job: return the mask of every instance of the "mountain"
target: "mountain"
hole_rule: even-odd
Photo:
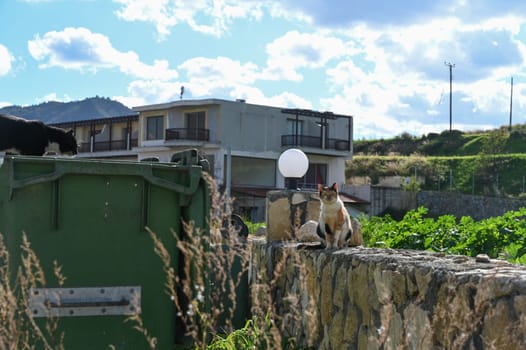
[[[121,103],[110,99],[96,96],[79,101],[67,102],[59,102],[53,101],[25,107],[14,105],[0,108],[0,114],[11,114],[23,118],[40,120],[47,124],[104,118],[138,114]]]

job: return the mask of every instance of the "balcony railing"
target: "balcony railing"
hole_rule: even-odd
[[[126,140],[115,140],[110,142],[108,141],[95,141],[93,144],[93,151],[91,148],[91,142],[80,143],[79,149],[79,153],[97,152],[112,151],[124,150],[128,150],[127,143],[126,145]],[[131,139],[130,149],[133,147],[137,147],[138,143],[138,139]]]
[[[329,138],[325,140],[325,147],[323,147],[322,141],[323,141],[321,137],[317,136],[298,135],[292,134],[294,135],[282,135],[281,140],[281,146],[299,146],[306,147],[331,149],[341,151],[347,151],[350,149],[349,140],[337,139],[333,139]]]
[[[191,128],[169,128],[171,129],[166,129],[165,140],[186,140],[205,141],[209,141],[209,137],[210,131],[209,129]]]

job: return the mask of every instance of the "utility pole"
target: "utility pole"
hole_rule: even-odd
[[[511,84],[510,101],[510,108],[509,125],[509,130],[511,133],[512,127],[512,111],[513,93],[513,77],[511,77]]]
[[[444,62],[445,65],[449,67],[450,87],[449,107],[449,118],[450,126],[449,130],[451,134],[452,128],[452,68],[456,65],[449,62]]]

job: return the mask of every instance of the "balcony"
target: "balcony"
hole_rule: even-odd
[[[333,139],[329,138],[325,140],[325,147],[323,147],[323,141],[321,137],[317,136],[297,135],[294,134],[290,135],[282,135],[281,140],[281,146],[296,146],[316,148],[323,149],[328,149],[340,151],[350,151],[350,144],[348,140],[340,139]]]
[[[91,149],[91,142],[80,143],[79,148],[79,153],[99,152],[112,151],[129,150],[133,147],[137,147],[138,143],[138,139],[131,139],[130,148],[128,148],[126,144],[126,140],[103,141],[95,141],[93,144],[93,149]]]
[[[165,140],[183,140],[204,141],[209,141],[210,129],[190,128],[172,128],[166,129],[165,136]]]

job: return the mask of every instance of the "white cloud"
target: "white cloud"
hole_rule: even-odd
[[[52,101],[59,102],[70,102],[72,101],[71,97],[66,94],[65,94],[61,97],[60,97],[54,92],[46,95],[41,98],[37,98],[36,101],[37,104],[40,103]]]
[[[0,44],[0,76],[6,75],[11,71],[12,67],[12,63],[14,62],[14,58],[6,47]]]
[[[506,123],[502,116],[509,112],[509,76],[522,70],[526,65],[524,44],[517,39],[518,18],[508,17],[509,21],[494,19],[479,23],[466,25],[459,21],[451,18],[432,20],[424,24],[393,28],[386,31],[359,25],[347,31],[338,31],[339,36],[353,42],[353,48],[360,50],[339,58],[336,66],[327,69],[328,85],[334,95],[321,99],[324,108],[340,113],[356,115],[355,131],[359,137],[383,137],[407,131],[417,135],[428,132],[437,132],[449,128],[448,113],[449,72],[443,61],[450,61],[456,64],[453,70],[453,127],[457,129],[472,130]],[[517,85],[515,96],[517,106],[526,106],[526,99]]]
[[[210,58],[198,57],[186,61],[177,67],[182,71],[185,71],[188,76],[197,81],[222,82],[238,82],[248,84],[253,83],[257,78],[259,73],[257,65],[251,62],[244,63],[227,57]]]
[[[349,1],[345,0],[245,0],[114,0],[115,13],[121,20],[151,23],[160,40],[167,38],[177,26],[182,25],[198,33],[185,38],[188,49],[185,54],[192,55],[193,46],[203,48],[203,33],[210,47],[206,57],[185,56],[190,58],[180,62],[161,59],[145,63],[136,52],[120,50],[112,44],[107,36],[82,28],[70,28],[38,35],[28,43],[29,50],[42,68],[57,67],[89,73],[105,70],[118,71],[129,77],[128,96],[113,97],[129,106],[178,100],[181,85],[185,86],[185,98],[242,98],[253,103],[327,110],[355,116],[355,136],[388,136],[406,131],[417,134],[448,128],[448,102],[449,76],[444,61],[455,63],[453,85],[454,128],[472,128],[491,125],[497,116],[505,115],[509,106],[509,76],[516,76],[514,107],[518,110],[517,116],[526,115],[526,86],[523,82],[526,65],[526,45],[522,34],[525,22],[526,4],[521,0],[508,0],[505,5],[498,2],[486,0],[471,2],[459,0],[408,0],[403,6],[392,0]],[[0,51],[0,72],[17,71],[23,59],[9,58],[8,66]],[[238,27],[254,29],[254,42],[239,41],[234,50]],[[258,30],[265,30],[266,41],[259,40]],[[242,20],[261,23],[235,23]]]
[[[149,104],[149,101],[145,100],[142,96],[112,96],[111,99],[119,102],[126,106],[126,107],[131,108],[139,106],[141,106]]]
[[[245,85],[240,85],[232,88],[228,96],[232,99],[243,99],[249,103],[281,107],[299,108],[312,109],[312,102],[291,92],[283,92],[277,95],[271,96],[266,96],[260,89]]]
[[[41,61],[40,68],[59,67],[66,69],[73,69],[81,71],[90,71],[95,72],[100,69],[118,69],[124,74],[144,79],[153,79],[168,80],[177,78],[178,72],[170,68],[167,60],[157,60],[151,65],[141,62],[137,54],[132,51],[122,52],[114,48],[108,38],[102,34],[94,33],[87,29],[81,28],[66,28],[62,31],[51,31],[41,36],[37,34],[34,39],[28,42],[28,49],[34,60]]]
[[[129,97],[126,98],[127,102],[126,105],[133,104],[135,106],[143,104],[162,103],[179,99],[180,87],[185,84],[178,82],[171,82],[155,80],[138,80],[131,82],[128,86]]]
[[[185,72],[188,78],[188,82],[185,86],[193,97],[208,96],[216,94],[222,96],[227,95],[226,91],[231,90],[239,86],[248,86],[253,85],[259,75],[259,70],[256,64],[249,62],[245,63],[225,57],[210,58],[198,57],[183,62],[178,68],[181,72]]]
[[[204,81],[176,82],[146,81],[138,80],[129,84],[128,89],[128,96],[118,96],[112,97],[128,106],[138,106],[148,104],[163,103],[180,99],[180,87],[184,85],[185,89],[184,99],[209,98],[220,98],[232,100],[239,99],[243,99],[250,103],[283,107],[312,108],[312,102],[291,92],[285,92],[272,96],[267,96],[259,89],[249,84],[243,84],[232,82],[226,82],[222,84],[218,81],[212,84],[208,84]]]
[[[262,5],[256,1],[247,1],[225,0],[220,1],[212,0],[113,0],[122,6],[116,13],[119,18],[128,21],[137,21],[152,22],[155,26],[160,40],[164,39],[170,34],[172,27],[184,22],[195,31],[219,37],[228,31],[229,24],[235,19],[244,18],[259,19],[262,15]]]
[[[325,0],[276,0],[285,11],[300,12],[316,25],[328,28],[346,28],[361,24],[365,24],[371,27],[383,29],[418,24],[424,24],[436,18],[448,18],[452,17],[460,19],[463,23],[475,23],[493,17],[502,17],[526,12],[526,3],[522,0],[508,0],[505,4],[492,0],[465,1],[461,0],[444,0],[440,1],[430,0],[405,0],[402,5],[399,1],[385,0],[361,0],[356,1],[340,0],[331,0],[330,4]]]
[[[323,67],[331,60],[344,56],[348,50],[345,44],[341,39],[322,33],[301,33],[297,31],[291,31],[277,39],[267,45],[266,50],[268,55],[267,66],[263,75],[265,79],[277,80],[284,79],[294,81],[301,81],[304,77],[297,71],[303,68],[314,69]]]

